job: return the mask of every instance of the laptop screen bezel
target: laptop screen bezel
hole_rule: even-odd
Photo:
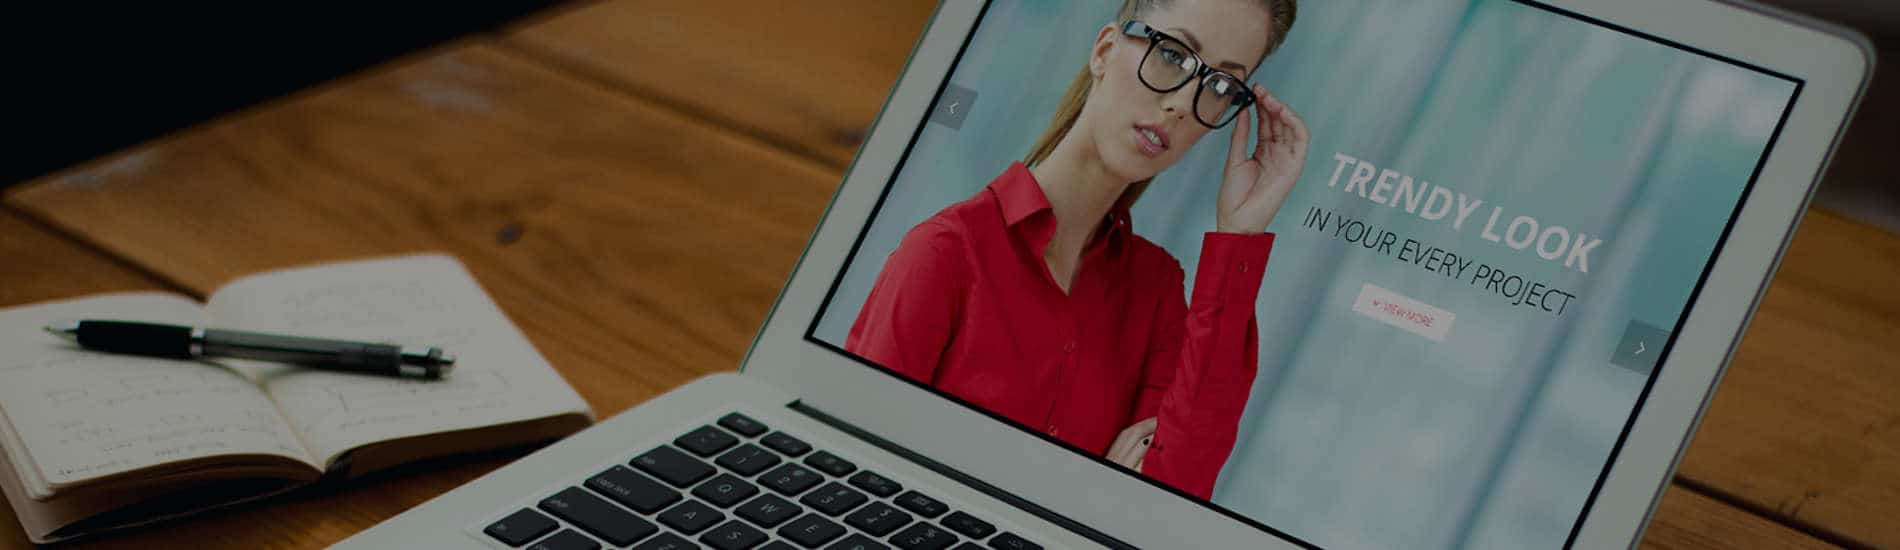
[[[744,363],[744,370],[798,395],[808,404],[1063,515],[1138,546],[1157,548],[1192,540],[1197,547],[1303,545],[1268,525],[1113,467],[1053,440],[860,361],[812,337],[810,331],[843,268],[989,3],[953,0],[943,4],[926,30]],[[1781,73],[1801,81],[1800,90],[1729,231],[1643,401],[1568,541],[1585,547],[1620,546],[1635,540],[1661,492],[1798,218],[1852,106],[1864,88],[1871,55],[1864,39],[1771,13],[1701,0],[1622,0],[1590,2],[1560,0],[1538,3],[1580,17]]]

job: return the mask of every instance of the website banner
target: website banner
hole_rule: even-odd
[[[1572,531],[1798,89],[1791,80],[1532,3],[1508,0],[1337,0],[1301,3],[1290,27],[1273,18],[1290,0],[1055,2],[998,0],[991,3],[811,333],[814,339],[1304,541],[1326,548],[1524,548],[1561,546]],[[1265,88],[1267,95],[1234,99],[1217,71]],[[1136,182],[1091,211],[1092,180],[1127,185]],[[1237,234],[1265,201],[1271,237]],[[1290,171],[1282,197],[1273,195],[1274,170]],[[1071,212],[1095,214],[1077,227]]]

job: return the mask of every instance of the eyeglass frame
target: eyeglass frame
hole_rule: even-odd
[[[1122,33],[1126,36],[1149,39],[1149,45],[1138,66],[1145,65],[1163,39],[1177,43],[1194,59],[1197,68],[1190,77],[1171,87],[1161,88],[1149,82],[1138,68],[1136,72],[1138,80],[1146,87],[1157,93],[1166,94],[1180,90],[1190,82],[1194,82],[1196,86],[1195,99],[1191,108],[1197,122],[1211,129],[1221,129],[1239,118],[1241,112],[1258,101],[1245,80],[1230,73],[1213,68],[1199,56],[1198,51],[1184,41],[1136,20],[1129,20],[1122,23]],[[1236,111],[1233,117],[1217,125],[1207,123],[1199,112],[1199,95],[1205,91],[1205,82],[1215,72],[1233,79],[1241,85],[1242,94],[1236,96],[1234,100]]]

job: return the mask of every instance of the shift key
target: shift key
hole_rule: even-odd
[[[653,524],[633,514],[618,508],[603,499],[577,487],[569,487],[541,501],[538,508],[570,522],[588,532],[616,546],[627,546],[658,531]]]

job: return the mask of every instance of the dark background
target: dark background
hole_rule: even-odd
[[[460,2],[153,2],[149,3],[59,2],[53,6],[0,6],[0,124],[7,136],[0,144],[0,188],[105,154],[467,34],[491,30],[558,3],[553,0],[505,0]]]
[[[469,34],[496,30],[565,2],[547,0],[335,2],[191,3],[59,2],[53,5],[0,4],[0,128],[6,132],[0,146],[0,189],[423,49]],[[1888,151],[1900,136],[1900,25],[1900,0],[1765,0],[1769,4],[1852,26],[1876,39],[1883,53],[1874,85],[1839,153],[1819,202],[1900,233],[1900,157]],[[700,0],[658,0],[651,5],[663,10],[667,2]]]

